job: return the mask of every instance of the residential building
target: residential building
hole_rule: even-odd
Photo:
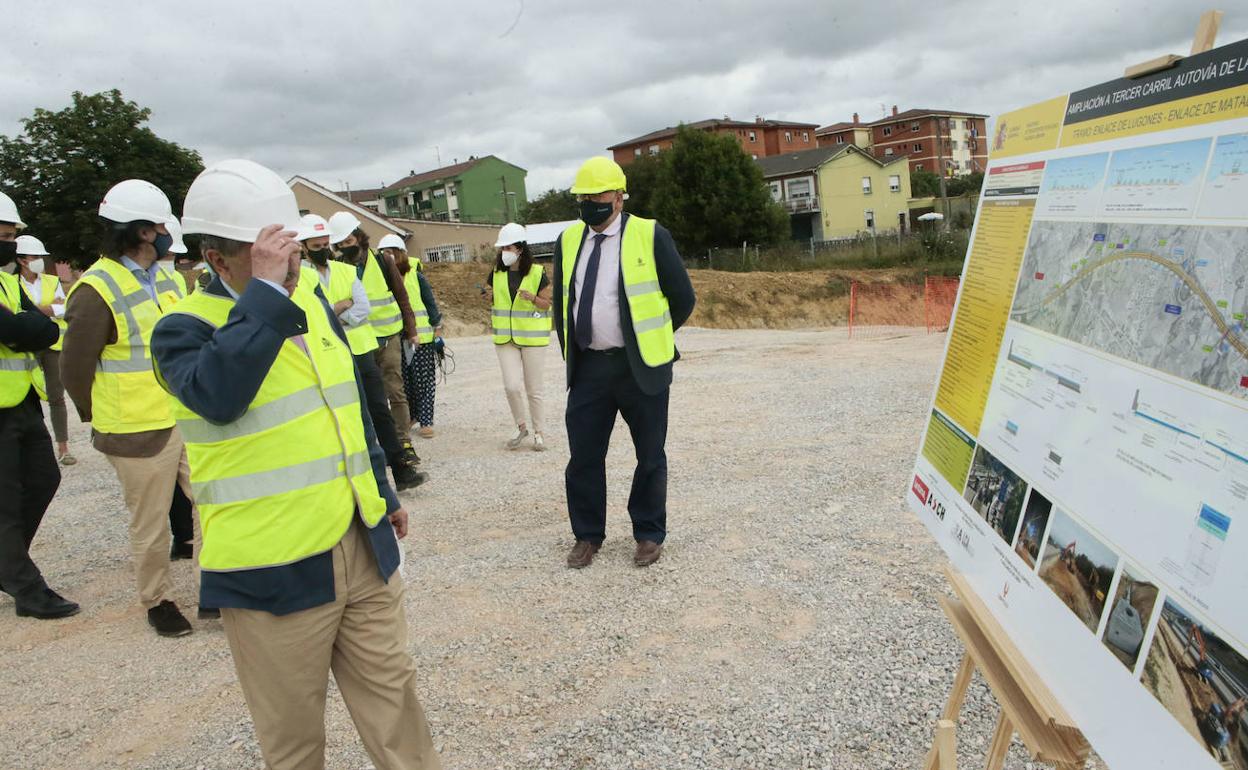
[[[877,158],[870,152],[853,145],[846,145],[818,166],[816,181],[819,193],[819,204],[823,240],[886,232],[907,231],[910,227],[908,216],[908,203],[911,196],[910,169],[904,156],[891,159]]]
[[[841,122],[822,127],[816,130],[815,134],[818,147],[853,145],[865,149],[871,149],[872,132],[869,124],[861,123],[859,113],[854,113],[850,122]]]
[[[381,213],[387,216],[426,221],[444,221],[500,225],[518,218],[520,210],[527,202],[525,184],[526,170],[491,155],[481,157],[470,157],[467,161],[419,173],[414,170],[407,176],[388,186],[380,193],[383,202]]]
[[[384,183],[382,187],[364,189],[337,191],[334,194],[378,213],[382,213],[382,207],[383,203],[381,194],[384,189]]]
[[[302,176],[294,176],[287,182],[295,195],[301,214],[314,213],[327,219],[338,211],[349,211],[361,221],[361,226],[374,246],[384,235],[391,234],[398,235],[406,241],[411,233],[369,208],[354,202]]]
[[[757,116],[753,122],[733,120],[727,116],[722,119],[703,120],[681,125],[692,129],[732,136],[737,139],[743,150],[755,159],[809,149],[816,148],[815,132],[819,124],[772,120]],[[617,163],[625,165],[644,155],[656,155],[671,148],[677,131],[677,127],[667,127],[608,147]]]
[[[818,180],[818,169],[844,148],[823,147],[757,159],[756,163],[760,168],[771,192],[772,199],[782,205],[790,214],[791,234],[794,240],[824,240],[820,212]]]
[[[988,143],[986,137],[986,115],[948,110],[912,109],[900,113],[894,104],[891,115],[871,123],[871,149],[875,156],[885,161],[907,156],[910,171],[922,170],[937,173],[943,168],[945,176],[960,176],[985,170],[988,156]]]

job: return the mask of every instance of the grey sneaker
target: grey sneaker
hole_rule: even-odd
[[[527,428],[519,428],[517,435],[506,443],[506,447],[510,450],[515,450],[521,446],[529,435]]]
[[[534,452],[542,452],[546,451],[546,446],[544,442],[542,434],[538,433],[534,435],[534,439],[532,447]]]

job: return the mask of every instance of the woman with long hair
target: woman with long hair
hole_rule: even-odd
[[[546,447],[543,434],[543,362],[549,342],[551,327],[552,286],[542,267],[534,263],[525,228],[517,223],[509,223],[501,229],[495,246],[499,249],[488,283],[482,289],[483,295],[490,301],[494,343],[502,372],[507,399],[518,433],[506,443],[508,449],[519,449],[532,433],[532,450],[544,451]],[[527,400],[528,418],[525,410]]]

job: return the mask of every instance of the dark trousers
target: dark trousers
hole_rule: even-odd
[[[353,356],[360,375],[367,402],[367,408],[373,423],[377,438],[389,464],[393,466],[401,457],[402,447],[398,439],[383,380],[381,370],[376,361],[373,352]]]
[[[45,426],[38,398],[32,389],[25,400],[14,407],[0,409],[0,584],[15,597],[28,597],[38,593],[46,587],[43,577],[29,555],[29,550],[44,515],[59,486],[60,474],[53,451],[52,441]]]
[[[601,544],[605,537],[607,491],[605,461],[617,413],[623,416],[632,436],[637,462],[628,503],[634,539],[662,543],[666,535],[666,505],[667,463],[665,449],[668,417],[669,389],[655,395],[643,394],[632,375],[623,350],[610,354],[590,350],[580,354],[567,402],[566,425],[570,455],[565,477],[570,522],[575,538]]]
[[[180,484],[174,483],[173,496],[169,512],[170,527],[174,544],[190,544],[194,536],[192,508],[191,501],[182,490]]]

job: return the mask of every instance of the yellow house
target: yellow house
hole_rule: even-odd
[[[825,161],[817,168],[819,205],[822,219],[822,236],[825,240],[909,230],[908,204],[911,194],[909,166],[904,155],[886,162],[874,157],[867,151],[848,144]]]

